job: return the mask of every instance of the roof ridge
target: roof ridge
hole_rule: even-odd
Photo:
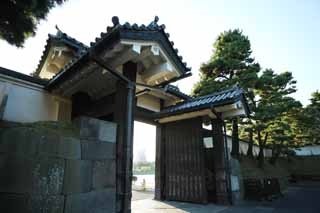
[[[138,31],[158,31],[163,33],[169,42],[172,48],[175,52],[183,65],[184,65],[189,72],[192,69],[189,67],[187,67],[187,63],[182,61],[183,57],[180,55],[178,55],[179,50],[176,48],[174,48],[174,42],[169,39],[170,35],[170,34],[165,32],[166,27],[164,24],[158,25],[159,17],[155,16],[154,20],[148,25],[147,26],[143,24],[139,25],[136,23],[131,24],[128,22],[123,23],[125,24],[120,24],[119,18],[117,16],[113,16],[112,19],[113,26],[108,26],[107,28],[107,32],[102,32],[99,37],[95,37],[95,42],[90,42],[90,47],[94,46],[98,43],[103,40],[103,38],[109,34],[113,31],[117,29],[133,30]]]
[[[240,88],[238,84],[235,84],[235,85],[227,89],[217,92],[216,92],[203,96],[196,97],[191,99],[193,100],[197,100],[209,97],[215,96],[226,93],[232,91],[234,91],[238,89],[239,91],[243,92],[242,88]]]

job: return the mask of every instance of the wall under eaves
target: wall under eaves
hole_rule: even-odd
[[[41,85],[19,79],[13,77],[0,74],[0,120],[15,122],[25,122],[48,121],[71,121],[71,101],[65,98],[59,97],[51,94],[44,90]]]

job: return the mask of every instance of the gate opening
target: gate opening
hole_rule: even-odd
[[[133,167],[132,190],[132,201],[147,198],[154,199],[155,181],[155,170],[156,136],[156,126],[136,121],[134,123],[134,131],[133,154]]]

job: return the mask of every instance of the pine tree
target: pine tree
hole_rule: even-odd
[[[36,27],[40,20],[45,19],[49,11],[58,4],[61,4],[66,0],[7,0],[2,0],[0,4],[0,38],[7,41],[9,44],[14,45],[18,47],[22,47],[26,39],[31,36],[35,35]]]

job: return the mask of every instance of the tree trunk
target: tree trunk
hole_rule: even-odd
[[[238,158],[239,156],[239,141],[238,124],[238,118],[234,118],[233,120],[232,118],[232,149],[231,154],[234,158]]]
[[[249,140],[247,154],[248,157],[253,158],[253,130],[251,129],[249,129]]]
[[[258,136],[259,148],[258,163],[259,167],[262,168],[263,168],[264,164],[264,148],[266,144],[268,136],[268,133],[265,134],[264,142],[263,140],[262,142],[261,130],[258,130],[257,134]]]
[[[280,144],[281,145],[273,144],[272,155],[271,160],[270,158],[270,163],[273,165],[275,165],[280,155],[283,144],[282,140]]]

